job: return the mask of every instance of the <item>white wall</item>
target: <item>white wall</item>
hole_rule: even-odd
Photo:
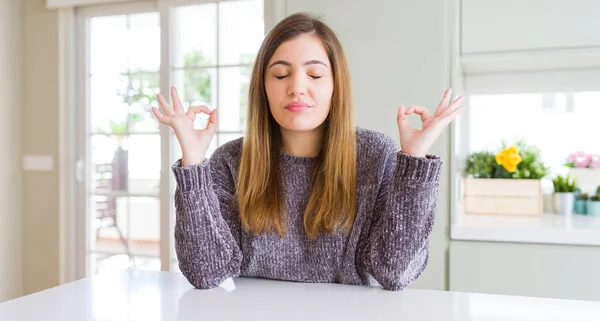
[[[452,241],[450,255],[450,291],[472,292],[555,298],[563,299],[600,301],[600,280],[598,276],[600,264],[600,247],[594,246],[582,246],[484,242]]]
[[[21,228],[20,203],[19,199],[20,189],[19,161],[20,157],[20,137],[21,81],[20,73],[21,61],[21,14],[20,1],[8,0],[0,0],[0,96],[3,100],[0,104],[0,220],[0,302],[19,296],[22,292],[21,275]]]
[[[396,121],[397,111],[399,104],[417,104],[427,106],[432,110],[436,107],[449,83],[449,55],[446,25],[447,21],[446,0],[403,1],[381,0],[372,1],[352,0],[286,0],[286,14],[302,11],[309,11],[322,16],[327,24],[336,32],[341,41],[348,59],[352,78],[357,126],[377,130],[391,136],[397,140],[399,136]],[[438,203],[438,214],[430,248],[430,262],[427,269],[413,287],[437,289],[446,289],[446,265],[448,238],[447,227],[449,208],[448,202],[449,196],[448,155],[449,138],[446,132],[438,141],[431,153],[440,155],[446,159]],[[414,118],[413,125],[421,123]]]
[[[526,0],[462,0],[462,52],[467,54],[482,53],[493,53],[513,51],[596,47],[600,46],[600,21],[598,17],[600,10],[600,1],[594,0]]]

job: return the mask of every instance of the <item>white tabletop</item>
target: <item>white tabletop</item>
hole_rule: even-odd
[[[576,301],[448,292],[410,289],[402,292],[393,292],[374,287],[331,284],[308,284],[243,278],[235,279],[235,289],[216,288],[209,290],[198,290],[193,288],[182,275],[174,273],[139,271],[125,271],[112,274],[105,274],[78,281],[0,304],[0,321],[21,321],[42,320],[46,321],[121,320],[179,320],[183,321],[194,320],[340,320],[349,321],[354,320],[451,321],[542,320],[546,321],[563,320],[600,320],[600,302]]]
[[[531,243],[550,244],[579,245],[600,246],[600,217],[580,215],[565,216],[553,214],[546,214],[534,216],[484,215],[471,215],[460,214],[455,220],[451,227],[451,239],[456,240],[467,240],[501,242]]]

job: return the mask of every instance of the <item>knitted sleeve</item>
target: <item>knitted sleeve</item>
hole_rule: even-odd
[[[415,157],[404,153],[397,148],[389,148],[383,158],[384,169],[379,191],[375,205],[373,226],[368,237],[367,246],[363,259],[364,272],[373,277],[385,290],[402,290],[415,280],[423,271],[427,264],[429,239],[435,219],[436,205],[442,161],[438,156]]]
[[[197,288],[204,289],[212,288],[217,286],[228,278],[239,276],[242,259],[242,253],[240,247],[240,235],[241,231],[237,203],[235,197],[235,185],[231,170],[228,164],[225,148],[219,148],[211,158],[199,165],[181,167],[181,159],[171,167],[175,176],[177,184],[175,195],[176,221],[175,228],[175,247],[180,269],[189,282]]]

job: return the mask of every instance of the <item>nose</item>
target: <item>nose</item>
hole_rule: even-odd
[[[290,76],[291,81],[288,88],[288,95],[293,96],[301,96],[306,94],[306,86],[305,81],[306,81],[301,74],[302,73],[297,73],[292,76]]]

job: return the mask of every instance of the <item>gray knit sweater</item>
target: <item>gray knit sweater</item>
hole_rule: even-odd
[[[242,138],[229,142],[218,148],[210,158],[202,164],[182,167],[180,159],[172,167],[177,183],[175,198],[176,215],[175,244],[180,269],[193,286],[203,289],[215,287],[230,277],[255,277],[290,281],[336,283],[364,285],[379,285],[388,290],[402,290],[422,273],[428,262],[428,241],[434,222],[442,161],[438,156],[415,157],[401,152],[397,144],[390,138],[378,132],[358,128],[357,133],[357,181],[356,218],[350,233],[339,232],[322,234],[318,239],[309,239],[303,229],[303,217],[310,191],[310,167],[316,158],[293,156],[282,152],[281,162],[289,224],[286,236],[282,238],[276,233],[250,234],[241,227],[238,209],[234,198],[242,146]]]

